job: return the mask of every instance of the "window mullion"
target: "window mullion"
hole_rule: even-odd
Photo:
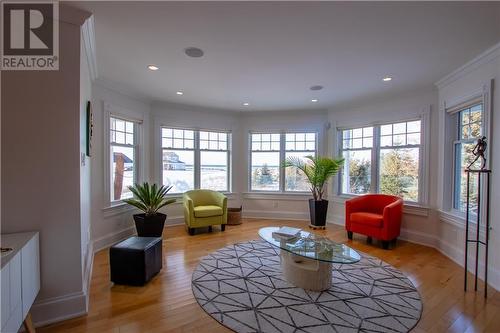
[[[201,178],[201,168],[200,163],[201,159],[200,154],[200,150],[199,137],[200,139],[199,131],[194,131],[194,186],[195,190],[200,188]]]
[[[285,152],[285,148],[286,134],[284,133],[280,133],[280,159],[279,157],[280,164],[279,169],[280,175],[279,180],[280,178],[280,185],[279,187],[281,192],[285,192],[285,169],[283,168],[283,164],[285,160],[286,153]]]
[[[379,164],[380,158],[380,126],[373,126],[373,144],[372,153],[371,157],[372,157],[371,180],[371,184],[370,193],[379,193],[379,172],[380,168]]]

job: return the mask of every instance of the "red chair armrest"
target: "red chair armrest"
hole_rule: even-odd
[[[403,203],[403,199],[399,199],[394,202],[386,206],[383,211],[383,218],[384,222],[383,227],[383,233],[387,241],[399,236],[400,231],[402,215]]]
[[[358,197],[356,197],[345,201],[345,225],[347,230],[349,231],[350,229],[350,217],[351,213],[357,212],[363,210],[364,202],[365,198],[362,196]]]

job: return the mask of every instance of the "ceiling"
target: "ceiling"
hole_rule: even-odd
[[[316,109],[348,104],[366,98],[388,96],[407,91],[433,87],[433,83],[485,50],[500,41],[500,3],[441,2],[437,3],[421,2],[158,2],[82,2],[75,5],[94,14],[99,79],[150,101],[163,101],[238,111]],[[201,58],[189,58],[184,53],[184,48],[193,46],[200,47],[206,54]],[[322,91],[310,91],[311,85],[323,85]],[[153,72],[147,69],[148,64],[154,64],[161,69]],[[394,79],[383,83],[382,78],[388,75]],[[185,93],[181,97],[175,93],[180,90]],[[310,99],[319,99],[313,104]]]

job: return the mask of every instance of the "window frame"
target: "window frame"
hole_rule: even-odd
[[[102,100],[103,106],[103,141],[104,145],[103,150],[104,187],[103,211],[107,211],[118,207],[127,205],[121,200],[111,200],[112,181],[111,168],[111,142],[110,138],[111,126],[111,118],[133,122],[135,126],[134,131],[134,142],[136,146],[135,151],[134,172],[135,180],[138,184],[145,180],[146,165],[144,127],[147,127],[144,119],[144,115],[140,112],[129,110]]]
[[[108,198],[111,205],[116,204],[123,201],[123,199],[112,199],[112,191],[110,190],[114,187],[112,173],[113,171],[112,166],[113,162],[111,157],[112,147],[133,148],[134,154],[134,160],[133,181],[132,183],[134,184],[138,182],[139,171],[138,169],[140,164],[139,159],[139,139],[140,123],[135,120],[131,120],[119,115],[110,114],[109,119],[109,125],[111,125],[111,120],[114,119],[123,121],[128,122],[133,124],[133,144],[123,144],[112,142],[110,136],[108,141],[109,151],[109,161],[108,165],[109,181],[109,189]],[[112,127],[108,126],[108,131],[111,135],[111,128]]]
[[[378,187],[378,179],[374,179],[374,170],[376,169],[378,175],[378,163],[372,162],[377,159],[376,152],[376,144],[375,140],[377,133],[377,125],[360,126],[345,128],[337,128],[337,137],[339,157],[343,158],[343,151],[358,151],[371,150],[371,178],[370,189],[368,193],[374,193]],[[362,129],[372,127],[372,145],[369,149],[362,146],[361,148],[355,148],[343,149],[343,143],[344,140],[343,135],[343,130],[351,130],[360,128]],[[340,196],[347,196],[352,197],[357,196],[363,194],[348,193],[344,193],[342,188],[343,183],[342,178],[343,174],[342,169],[338,172],[337,180],[338,178],[338,187],[336,192]],[[364,139],[364,136],[361,138]]]
[[[373,127],[371,163],[371,178],[370,191],[364,194],[380,193],[380,177],[381,151],[384,149],[399,148],[403,149],[408,148],[419,148],[419,159],[418,186],[419,190],[417,201],[404,200],[405,204],[421,206],[428,204],[428,187],[427,183],[428,175],[428,171],[425,167],[428,162],[428,125],[429,111],[426,110],[424,113],[418,116],[405,118],[394,121],[388,121],[372,123],[367,123],[345,127],[337,127],[337,151],[339,156],[343,156],[343,151],[367,150],[371,148],[347,149],[343,150],[343,131],[346,130],[370,127]],[[414,121],[420,121],[420,145],[383,146],[381,146],[381,127],[385,125],[413,122]],[[347,198],[357,197],[363,194],[344,193],[342,187],[343,178],[343,173],[339,172],[337,176],[337,183],[336,190],[337,196]],[[407,135],[408,131],[403,134]]]
[[[460,194],[457,190],[457,180],[461,179],[459,172],[456,172],[462,167],[457,162],[457,152],[456,150],[457,146],[464,144],[475,144],[478,138],[474,138],[462,139],[461,131],[464,126],[462,123],[461,113],[466,110],[469,110],[476,106],[481,105],[481,136],[486,135],[487,125],[486,123],[487,119],[483,100],[478,100],[461,107],[451,115],[455,124],[455,136],[450,148],[452,151],[452,163],[453,171],[451,189],[451,211],[456,215],[465,216],[465,213],[455,206],[456,203],[460,196]],[[470,218],[475,219],[476,218],[476,214],[472,213]],[[488,155],[490,151],[488,146],[486,154]],[[482,186],[483,190],[481,195],[484,195],[484,186]],[[470,121],[466,124],[470,126],[471,122]]]
[[[285,161],[287,152],[295,152],[291,150],[286,150],[286,134],[295,134],[299,133],[310,134],[315,134],[315,149],[314,153],[317,157],[319,153],[319,132],[315,130],[266,130],[268,131],[260,130],[254,131],[250,130],[247,137],[248,143],[248,167],[247,188],[249,193],[267,194],[277,194],[300,195],[309,194],[311,191],[298,191],[286,190],[286,177],[282,163]],[[252,156],[254,152],[272,152],[279,153],[279,181],[278,190],[258,190],[252,188]],[[252,143],[252,134],[279,134],[280,138],[279,144],[280,150],[253,150]],[[303,152],[308,150],[297,150],[297,152]]]
[[[194,151],[194,164],[193,168],[194,172],[194,189],[200,189],[201,181],[201,151],[225,152],[227,156],[227,186],[225,190],[218,190],[218,192],[227,194],[232,192],[232,165],[231,161],[232,155],[232,133],[230,130],[212,129],[192,127],[169,126],[171,125],[159,124],[159,170],[158,175],[160,184],[163,184],[163,151],[167,150],[190,151]],[[192,149],[176,148],[164,148],[162,140],[162,130],[165,129],[194,131],[194,141]],[[220,150],[200,149],[200,132],[210,132],[223,133],[227,134],[227,143],[226,150]],[[185,192],[170,192],[166,195],[176,197],[180,196]]]

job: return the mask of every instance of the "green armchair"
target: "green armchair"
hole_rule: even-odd
[[[194,235],[195,228],[208,227],[210,232],[213,225],[221,225],[221,230],[224,231],[227,220],[227,197],[219,192],[210,190],[193,190],[184,193],[183,198],[184,213],[185,221],[189,234]]]

